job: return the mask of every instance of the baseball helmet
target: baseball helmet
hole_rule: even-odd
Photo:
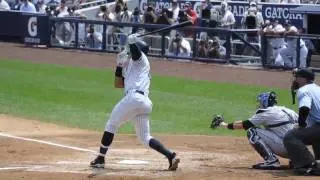
[[[145,42],[141,40],[142,41],[139,41],[135,43],[138,48],[145,54],[147,55],[149,51],[149,47],[146,42]]]
[[[266,108],[271,106],[275,106],[273,105],[277,104],[277,97],[275,92],[271,91],[272,92],[266,92],[262,93],[257,96],[257,100],[259,101],[262,106],[261,108]]]

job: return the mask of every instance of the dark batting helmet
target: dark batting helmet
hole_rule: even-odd
[[[145,54],[147,55],[149,51],[149,47],[146,42],[145,42],[141,40],[141,41],[136,42],[137,47]]]

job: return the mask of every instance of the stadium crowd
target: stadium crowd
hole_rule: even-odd
[[[285,67],[297,67],[296,57],[297,55],[296,51],[297,39],[285,38],[285,36],[298,34],[305,31],[297,29],[291,22],[280,22],[276,19],[268,19],[264,20],[259,5],[260,2],[278,3],[309,3],[314,1],[292,0],[252,0],[248,2],[249,7],[244,13],[240,26],[236,24],[235,16],[230,9],[227,1],[223,1],[219,4],[214,4],[209,0],[204,0],[199,10],[195,11],[190,1],[181,3],[177,0],[172,0],[171,8],[156,8],[155,3],[148,3],[141,12],[139,7],[129,10],[124,0],[116,0],[114,5],[110,6],[102,5],[96,15],[96,19],[107,22],[122,22],[152,24],[171,25],[183,22],[188,20],[193,21],[195,26],[214,28],[231,29],[236,28],[249,29],[253,29],[258,31],[244,34],[244,38],[250,43],[259,45],[261,40],[261,35],[267,35],[280,36],[275,38],[269,38],[268,46],[271,51],[270,56],[275,65]],[[224,33],[214,32],[201,32],[197,34],[197,42],[193,42],[193,36],[194,32],[190,31],[182,30],[180,32],[172,31],[165,34],[168,39],[167,55],[171,55],[185,57],[195,56],[203,58],[224,58],[226,55],[226,46],[225,48],[226,37]],[[17,0],[6,2],[6,0],[0,0],[0,10],[15,10],[27,12],[38,12],[52,16],[63,17],[73,17],[87,19],[83,14],[76,13],[77,5],[82,1],[71,2],[64,0]],[[103,30],[102,25],[84,24],[79,23],[79,41],[83,47],[96,48],[102,48]],[[143,29],[135,27],[125,27],[107,26],[106,33],[107,38],[107,43],[109,50],[121,50],[121,48],[126,42],[126,38],[128,34],[145,31],[151,31],[154,29]],[[314,49],[313,41],[300,39],[300,67],[305,67],[310,65],[311,55]],[[255,55],[250,48],[242,45],[241,55]],[[70,32],[74,29],[73,24],[64,23],[64,31],[68,28]],[[196,43],[196,52],[192,51],[193,47],[193,43]]]

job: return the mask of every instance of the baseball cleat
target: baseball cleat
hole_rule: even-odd
[[[252,166],[252,168],[256,169],[271,170],[279,169],[280,167],[280,163],[278,159],[277,159],[273,161],[267,161],[260,163],[257,164]]]
[[[178,158],[176,158],[176,153],[173,153],[172,156],[172,158],[167,160],[169,160],[169,166],[168,170],[171,171],[175,171],[178,167],[179,162],[180,164],[180,159]]]
[[[105,160],[103,156],[97,156],[94,160],[90,162],[90,167],[95,168],[104,168],[105,162]]]

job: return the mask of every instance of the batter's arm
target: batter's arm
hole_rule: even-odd
[[[114,83],[115,88],[124,88],[124,77],[122,75],[122,70],[123,68],[119,66],[117,66],[116,69]]]

